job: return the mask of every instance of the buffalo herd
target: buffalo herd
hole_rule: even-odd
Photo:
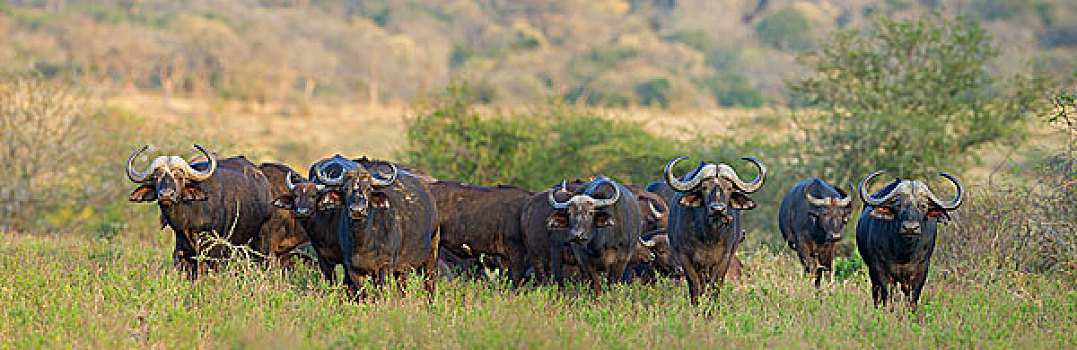
[[[177,156],[158,156],[141,172],[133,164],[149,146],[141,147],[128,157],[125,173],[137,186],[128,199],[134,202],[157,202],[162,227],[170,227],[176,236],[172,262],[192,280],[207,269],[217,268],[241,251],[257,260],[289,267],[308,246],[326,280],[336,283],[336,266],[343,266],[343,284],[348,290],[362,293],[367,280],[377,287],[402,278],[413,272],[421,273],[428,296],[434,296],[435,275],[446,270],[481,275],[492,267],[504,271],[515,288],[524,282],[561,284],[568,280],[586,283],[599,294],[612,283],[652,283],[660,276],[687,281],[691,304],[698,304],[700,295],[740,275],[741,263],[735,253],[746,237],[741,213],[757,207],[751,195],[762,188],[769,172],[764,164],[755,158],[742,158],[757,168],[756,178],[745,182],[729,164],[702,162],[687,174],[676,176],[672,168],[687,157],[674,158],[664,169],[664,177],[642,189],[599,174],[588,180],[564,181],[540,192],[502,185],[491,187],[436,179],[416,168],[387,161],[333,155],[311,164],[306,176],[279,162],[256,164],[241,156],[221,159],[198,144],[193,146],[203,155],[189,161]],[[941,201],[923,181],[896,179],[872,194],[868,187],[881,171],[863,177],[857,189],[863,208],[856,227],[857,248],[868,269],[874,306],[892,305],[899,286],[911,310],[915,310],[933,253],[938,223],[945,222],[962,203],[963,185],[954,175],[940,174],[957,188],[954,199]],[[815,177],[794,184],[782,200],[777,220],[780,233],[818,289],[825,274],[832,274],[835,249],[853,210],[853,189],[845,190]]]

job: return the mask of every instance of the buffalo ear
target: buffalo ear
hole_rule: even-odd
[[[135,189],[129,196],[129,201],[141,203],[142,202],[148,202],[157,200],[157,196],[156,191],[154,187],[150,185],[144,185]]]
[[[279,208],[290,210],[294,209],[294,197],[290,195],[285,195],[277,198],[273,200],[273,205]]]
[[[892,220],[896,217],[893,212],[890,208],[886,207],[877,207],[870,210],[868,214],[874,218],[881,220]]]
[[[615,222],[610,214],[604,212],[600,212],[595,215],[594,224],[597,227],[603,227],[614,226]]]
[[[343,195],[340,191],[336,190],[330,190],[325,192],[320,203],[320,208],[325,209],[335,209],[340,207],[343,203]]]
[[[929,217],[935,219],[940,223],[944,223],[952,219],[949,214],[946,210],[933,208],[928,210],[927,215]]]
[[[550,228],[567,228],[568,226],[569,219],[567,215],[562,213],[555,213],[550,215],[547,219],[547,226]]]
[[[191,186],[189,185],[184,187],[182,195],[182,199],[185,201],[205,201],[208,197],[206,193],[196,186]]]
[[[730,198],[731,208],[738,210],[751,210],[755,208],[756,204],[754,200],[747,196],[738,192],[734,192]]]
[[[376,208],[389,208],[389,199],[386,193],[376,191],[371,193],[370,200],[371,207]]]
[[[702,204],[699,195],[695,194],[686,194],[681,196],[677,203],[682,206],[687,207],[700,207]]]

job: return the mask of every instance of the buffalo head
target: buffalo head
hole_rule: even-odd
[[[590,183],[578,189],[568,201],[560,202],[555,198],[555,192],[566,191],[567,184],[563,181],[558,191],[548,191],[548,201],[553,208],[559,210],[567,210],[568,217],[567,226],[570,230],[569,240],[573,242],[586,242],[595,236],[595,230],[613,226],[615,222],[611,213],[603,209],[616,203],[621,195],[620,187],[610,179],[601,175]],[[613,190],[613,194],[605,198],[598,198],[598,188],[607,183]]]
[[[327,191],[324,184],[306,181],[303,178],[296,182],[291,172],[286,177],[286,183],[289,193],[274,199],[273,204],[278,207],[289,210],[294,210],[295,217],[299,219],[308,219],[312,217],[317,210],[326,210],[336,208],[332,204],[333,200],[327,200],[325,196],[332,196],[333,194]]]
[[[640,237],[640,244],[650,252],[652,258],[650,262],[657,269],[664,274],[679,277],[683,272],[683,268],[679,266],[674,258],[670,241],[668,235],[663,232],[656,234],[651,234]]]
[[[917,236],[921,233],[921,229],[928,221],[939,222],[949,219],[948,212],[956,209],[961,205],[963,198],[963,184],[955,177],[945,173],[939,173],[954,184],[956,188],[956,194],[952,200],[944,201],[938,199],[930,188],[920,181],[904,180],[898,179],[873,196],[868,194],[868,188],[871,180],[884,171],[876,171],[862,179],[859,184],[861,200],[869,207],[868,215],[875,219],[900,223],[899,230],[903,236]]]
[[[319,178],[325,181],[326,185],[339,186],[339,189],[330,190],[338,193],[344,202],[331,202],[332,205],[344,205],[348,217],[354,220],[362,220],[368,218],[370,208],[389,208],[388,196],[379,189],[393,185],[398,175],[398,168],[391,162],[380,162],[371,167],[376,171],[371,171],[364,167],[359,167],[347,170],[338,177],[323,177],[320,172]],[[376,168],[380,165],[387,165],[390,169],[389,177],[384,177],[377,173]]]
[[[208,160],[209,164],[208,169],[201,171],[195,169],[183,158],[176,156],[159,156],[154,160],[149,168],[142,172],[134,170],[133,165],[134,159],[149,147],[144,145],[130,156],[126,165],[126,174],[131,181],[142,185],[131,193],[129,200],[136,202],[144,202],[157,200],[160,205],[169,205],[185,201],[198,201],[207,199],[206,194],[195,183],[206,181],[213,175],[217,166],[217,159],[213,154],[205,150],[202,146],[195,144],[194,147],[200,151]]]
[[[837,241],[841,240],[844,225],[848,223],[849,217],[852,211],[852,199],[850,193],[842,190],[835,187],[834,189],[840,197],[830,197],[816,198],[811,194],[816,183],[812,182],[804,189],[805,198],[809,205],[808,209],[808,213],[814,224],[827,236],[823,240]]]
[[[679,179],[672,174],[672,168],[680,161],[689,157],[682,156],[672,160],[664,169],[666,181],[673,190],[682,194],[676,201],[678,205],[688,208],[704,208],[707,212],[710,224],[714,230],[721,230],[733,223],[733,210],[750,210],[755,208],[756,204],[747,194],[753,193],[762,187],[767,173],[766,167],[759,161],[753,158],[742,158],[753,163],[759,171],[759,175],[751,182],[746,183],[740,179],[732,167],[725,164],[708,164],[703,162],[684,180]]]

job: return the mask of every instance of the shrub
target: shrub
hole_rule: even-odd
[[[556,105],[539,107],[530,112],[492,116],[479,114],[467,98],[469,86],[449,86],[446,96],[422,112],[408,130],[408,149],[400,156],[405,162],[426,170],[436,177],[486,185],[509,184],[532,189],[549,188],[564,179],[583,178],[602,173],[624,183],[644,184],[660,177],[662,166],[675,155],[681,143],[653,135],[634,123],[613,120],[577,112],[567,107]]]
[[[748,80],[743,75],[735,73],[723,73],[705,78],[699,83],[712,93],[718,105],[730,107],[760,107],[769,102],[765,96],[757,89],[752,86]]]
[[[984,144],[1019,139],[1021,129],[1014,126],[1041,105],[1040,91],[1043,81],[1025,76],[1002,79],[990,75],[986,67],[1000,54],[991,36],[975,22],[960,18],[953,20],[934,17],[928,19],[910,20],[879,19],[871,31],[863,33],[855,30],[839,31],[816,52],[804,54],[799,58],[813,70],[812,74],[791,84],[795,94],[816,109],[797,119],[803,134],[793,145],[799,152],[797,168],[805,174],[817,175],[840,182],[854,180],[878,168],[892,171],[902,176],[925,175],[939,171],[956,172],[975,159],[973,150]]]
[[[755,30],[757,36],[761,42],[768,44],[780,49],[807,49],[812,43],[811,33],[813,32],[811,24],[805,15],[796,9],[787,7],[779,10],[765,17],[756,25]]]
[[[49,83],[34,75],[7,75],[0,78],[0,165],[0,178],[5,179],[0,184],[0,218],[5,226],[10,226],[16,229],[25,229],[36,223],[35,218],[39,217],[43,209],[53,206],[59,201],[77,201],[84,199],[91,187],[85,182],[94,180],[89,175],[77,170],[86,163],[95,161],[83,157],[96,111],[78,90],[56,83]]]

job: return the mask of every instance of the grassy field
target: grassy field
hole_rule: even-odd
[[[171,235],[164,231],[139,239],[92,240],[69,234],[63,238],[0,232],[0,275],[6,278],[0,289],[0,348],[55,347],[93,348],[132,347],[199,348],[203,347],[314,348],[363,346],[421,348],[610,348],[661,347],[694,348],[762,347],[1009,348],[1071,348],[1077,346],[1077,292],[1068,285],[1032,274],[1002,275],[984,271],[932,271],[918,312],[875,310],[871,305],[868,280],[861,272],[815,291],[788,254],[774,254],[762,250],[742,255],[749,269],[746,278],[726,284],[719,297],[704,300],[702,308],[689,307],[684,284],[665,280],[654,286],[622,285],[599,297],[579,287],[528,287],[514,291],[502,283],[457,280],[439,282],[435,301],[430,305],[414,277],[406,296],[392,295],[358,303],[345,301],[338,288],[325,285],[315,270],[302,268],[286,274],[253,266],[235,266],[192,283],[170,269]]]

